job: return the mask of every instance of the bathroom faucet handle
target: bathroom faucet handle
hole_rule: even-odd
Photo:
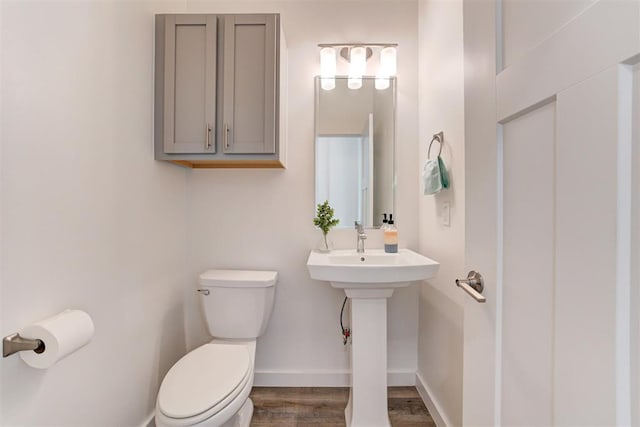
[[[364,229],[363,224],[359,223],[358,221],[354,221],[355,228],[359,234],[363,234],[364,233]]]

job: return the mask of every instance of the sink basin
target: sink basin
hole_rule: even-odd
[[[369,249],[362,253],[358,253],[354,250],[336,250],[326,253],[312,251],[308,257],[307,266],[312,279],[328,281],[336,288],[365,288],[369,289],[382,288],[393,288],[407,286],[413,281],[422,280],[434,277],[438,270],[439,263],[424,256],[408,249],[400,249],[398,253],[386,253],[381,249]]]

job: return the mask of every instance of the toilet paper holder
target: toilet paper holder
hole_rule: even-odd
[[[34,350],[37,353],[41,353],[45,351],[45,345],[43,341],[38,339],[23,338],[17,333],[10,335],[3,338],[3,359],[13,354],[22,351]]]

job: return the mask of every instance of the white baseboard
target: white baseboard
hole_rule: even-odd
[[[419,373],[416,373],[415,378],[416,387],[432,418],[438,427],[447,427],[453,425],[439,405],[436,399],[433,398],[433,394]]]
[[[298,371],[269,371],[256,371],[254,378],[254,386],[283,387],[340,387],[349,386],[350,382],[350,373],[347,371],[316,371],[312,370]]]
[[[140,427],[156,427],[154,419],[154,412],[152,412],[145,420],[141,425],[140,423]]]
[[[403,370],[398,370],[394,371],[388,371],[388,386],[415,386],[415,371]]]
[[[254,386],[287,387],[349,387],[351,382],[350,375],[350,371],[322,371],[307,370],[303,371],[255,371]],[[415,371],[405,370],[388,371],[388,386],[411,386],[415,385]]]

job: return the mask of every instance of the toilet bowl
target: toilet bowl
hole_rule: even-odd
[[[274,291],[277,273],[268,271],[210,270],[200,276],[201,300],[210,333],[215,336],[214,340],[197,348],[184,356],[169,370],[161,384],[156,403],[155,422],[158,427],[206,426],[217,427],[249,427],[253,411],[253,403],[248,397],[253,385],[256,338],[264,333],[272,310]]]
[[[253,405],[248,397],[253,384],[253,362],[255,350],[255,342],[226,343],[213,341],[198,348],[187,354],[172,367],[163,380],[158,396],[156,411],[156,426],[189,426],[193,425],[206,426],[248,426],[253,412]],[[244,405],[243,412],[233,419]],[[248,418],[246,423],[242,423],[242,418]]]

